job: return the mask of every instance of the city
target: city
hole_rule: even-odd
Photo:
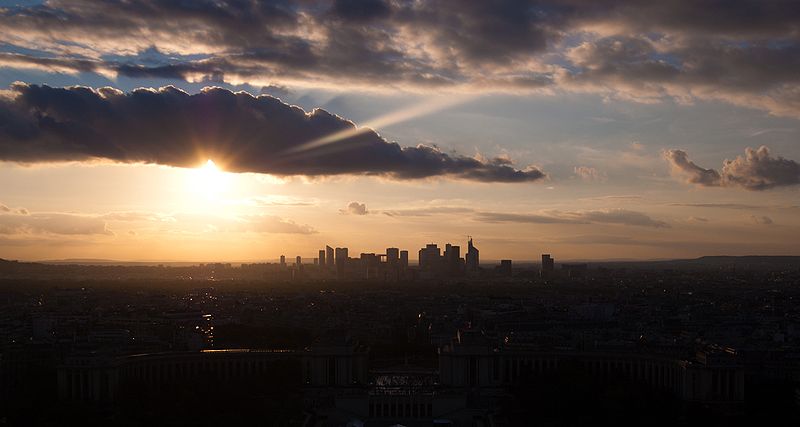
[[[136,424],[156,416],[166,424],[247,424],[259,420],[267,425],[496,425],[527,425],[535,419],[545,423],[693,425],[699,422],[745,425],[756,419],[796,420],[800,414],[800,314],[795,304],[800,270],[795,257],[712,257],[696,260],[614,263],[559,263],[547,253],[540,263],[483,265],[471,237],[464,260],[458,246],[425,244],[416,264],[409,264],[407,251],[389,247],[385,254],[366,253],[351,259],[346,248],[325,248],[313,262],[246,264],[206,264],[190,266],[112,266],[0,262],[2,307],[0,368],[3,390],[2,415],[7,422],[46,424],[78,417],[86,424]],[[579,404],[585,411],[571,412]]]
[[[800,0],[0,0],[0,426],[122,426],[417,427],[800,426]]]

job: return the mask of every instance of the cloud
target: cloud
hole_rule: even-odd
[[[413,208],[388,210],[381,212],[385,215],[393,217],[423,217],[442,214],[458,214],[474,212],[474,209],[465,207],[451,206],[433,206],[429,207]]]
[[[249,83],[254,86],[313,86],[325,88],[404,88],[426,92],[432,88],[477,91],[584,91],[652,103],[665,98],[689,101],[696,99],[719,100],[784,115],[800,116],[800,9],[783,0],[740,0],[727,2],[687,0],[655,2],[559,0],[486,2],[478,0],[400,1],[306,0],[210,2],[169,2],[142,0],[134,2],[94,2],[58,1],[0,9],[0,41],[8,52],[0,56],[0,66],[72,73],[95,72],[109,77],[162,78],[199,82]]]
[[[762,216],[752,215],[751,220],[757,224],[764,225],[770,225],[774,224],[774,222],[770,217],[766,216]]]
[[[366,215],[370,212],[367,209],[366,204],[355,202],[350,202],[346,209],[339,210],[342,214],[362,215]]]
[[[520,223],[551,224],[585,224],[589,222],[574,218],[565,218],[557,216],[534,214],[500,213],[502,212],[479,212],[474,216],[477,221],[492,223],[501,223],[505,222]]]
[[[286,234],[301,234],[305,235],[312,234],[316,234],[317,230],[310,226],[305,224],[299,224],[291,220],[284,219],[273,215],[247,215],[240,218],[243,222],[241,226],[241,231],[250,231],[263,233]]]
[[[779,156],[774,158],[766,146],[762,146],[757,149],[746,148],[744,156],[738,156],[732,160],[725,160],[720,171],[700,167],[688,159],[688,155],[682,150],[669,150],[664,152],[665,159],[672,165],[673,169],[686,176],[688,182],[704,186],[721,186],[738,187],[748,190],[757,191],[800,184],[800,163]]]
[[[2,204],[0,204],[0,212],[6,213],[7,212],[11,212],[11,209],[8,207]]]
[[[328,144],[298,151],[307,143],[357,128],[354,123],[320,109],[307,112],[267,95],[255,97],[247,93],[208,87],[193,96],[171,86],[158,89],[139,89],[126,93],[110,88],[93,89],[85,87],[56,88],[18,83],[12,86],[10,96],[0,98],[0,160],[27,162],[85,160],[99,158],[128,163],[141,162],[180,167],[194,167],[210,158],[228,171],[265,173],[282,176],[293,175],[317,176],[336,175],[375,175],[398,179],[445,177],[485,182],[531,182],[544,178],[545,174],[534,166],[518,170],[505,158],[482,159],[447,153],[430,146],[404,147],[384,139],[369,128]]]
[[[715,186],[720,185],[720,176],[718,172],[712,169],[705,169],[690,161],[686,152],[681,150],[673,149],[675,150],[667,150],[663,152],[664,157],[670,164],[674,171],[683,174],[686,178],[687,182],[707,186]]]
[[[102,219],[92,216],[63,213],[32,213],[27,214],[13,213],[0,214],[0,234],[9,235],[49,234],[58,235],[114,235],[111,231],[106,228],[106,223]]]
[[[548,224],[582,224],[601,223],[660,228],[670,228],[669,224],[663,221],[656,220],[645,214],[624,209],[610,209],[606,210],[578,211],[555,211],[544,214],[524,214],[489,212],[479,212],[474,216],[477,221],[496,223],[502,222]]]
[[[589,182],[603,182],[607,180],[607,177],[605,173],[599,171],[595,168],[586,166],[575,166],[573,172],[580,178],[584,181]]]

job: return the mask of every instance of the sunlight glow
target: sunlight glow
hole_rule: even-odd
[[[188,184],[189,188],[194,195],[207,201],[218,201],[222,195],[229,190],[231,182],[231,176],[217,167],[213,160],[209,159],[203,166],[190,171],[188,179]]]
[[[421,116],[430,114],[465,103],[475,98],[475,95],[469,94],[464,94],[460,95],[453,95],[445,97],[438,97],[401,109],[386,114],[367,121],[361,126],[343,130],[335,133],[303,144],[288,150],[288,153],[296,153],[305,151],[320,147],[353,137],[365,132],[378,129],[410,120]]]

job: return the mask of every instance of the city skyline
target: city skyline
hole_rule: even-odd
[[[369,250],[481,236],[481,249],[493,259],[535,259],[546,251],[571,260],[692,258],[707,255],[800,255],[800,144],[800,121],[797,8],[778,1],[631,3],[613,0],[596,7],[572,0],[510,1],[501,4],[385,1],[198,2],[195,6],[150,0],[131,3],[121,11],[111,4],[73,0],[19,0],[0,5],[0,243],[0,258],[33,261],[61,259],[112,259],[124,261],[253,261],[276,258],[283,252],[311,257],[326,243]]]

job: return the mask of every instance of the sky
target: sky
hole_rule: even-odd
[[[88,258],[134,261],[266,261],[282,256],[312,258],[324,245],[349,247],[351,255],[400,247],[414,253],[427,243],[465,245],[471,235],[483,259],[533,260],[548,252],[558,260],[662,259],[720,255],[800,255],[800,3],[786,0],[664,0],[657,2],[609,0],[474,1],[348,0],[215,1],[145,0],[0,0],[0,259],[41,260]]]

